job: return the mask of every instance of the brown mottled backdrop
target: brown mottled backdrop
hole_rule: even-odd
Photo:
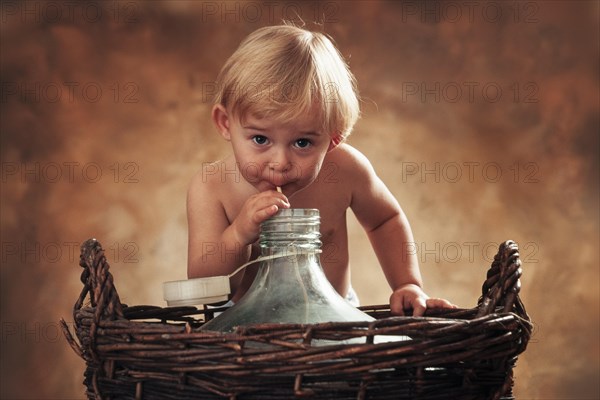
[[[71,308],[80,291],[77,244],[89,237],[98,237],[106,248],[121,299],[128,304],[162,304],[161,281],[185,278],[187,237],[185,202],[187,183],[202,164],[222,157],[230,150],[208,121],[213,82],[222,63],[248,33],[263,25],[301,19],[332,36],[355,72],[363,99],[363,115],[349,142],[367,155],[411,218],[427,291],[469,308],[475,304],[487,266],[498,242],[510,238],[520,242],[524,264],[522,296],[536,326],[535,334],[516,371],[516,393],[520,399],[595,399],[599,398],[598,105],[598,1],[553,1],[461,2],[408,1],[276,2],[125,1],[87,2],[1,2],[1,247],[1,399],[82,399],[83,362],[70,350],[58,330],[59,317],[71,318]],[[353,283],[365,305],[387,302],[389,290],[364,234],[350,214]]]

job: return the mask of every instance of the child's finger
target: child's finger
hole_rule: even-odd
[[[258,225],[260,224],[277,213],[279,209],[280,208],[276,205],[271,204],[266,207],[260,209],[255,212],[252,219],[254,223]]]
[[[426,303],[427,304],[427,308],[457,308],[457,306],[448,301],[449,300],[438,298],[429,298]]]
[[[251,209],[259,210],[264,209],[270,206],[275,205],[279,208],[289,208],[290,205],[286,197],[274,191],[264,192],[254,198],[253,205],[252,203]]]
[[[402,307],[402,302],[397,302],[393,301],[391,302],[390,303],[390,311],[392,315],[400,316],[404,316],[405,315],[403,305]]]
[[[289,201],[286,195],[281,192],[279,192],[274,190],[270,190],[265,192],[260,193],[260,196],[270,199],[274,198],[282,200],[289,205]]]
[[[427,307],[426,303],[423,299],[419,297],[414,300],[412,305],[413,309],[413,316],[422,316],[424,313]]]
[[[405,315],[404,310],[404,297],[402,293],[397,291],[394,291],[390,297],[390,311],[392,315],[403,316]]]
[[[273,195],[277,198],[282,200],[287,204],[289,205],[289,201],[286,195],[279,191],[274,191]]]

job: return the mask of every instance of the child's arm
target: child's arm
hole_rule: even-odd
[[[283,194],[272,191],[263,192],[250,197],[245,202],[240,212],[230,224],[220,196],[231,196],[233,192],[218,179],[212,179],[201,171],[194,177],[188,190],[187,205],[188,229],[188,278],[214,276],[230,274],[242,264],[248,261],[251,251],[251,245],[257,240],[261,223],[277,212],[279,208],[289,207],[289,203]],[[234,292],[242,274],[232,281],[232,289]]]
[[[353,177],[354,181],[351,207],[357,218],[366,231],[380,264],[393,292],[390,298],[390,306],[393,314],[404,315],[404,309],[413,309],[413,315],[422,315],[426,308],[447,307],[454,307],[451,303],[443,299],[429,298],[422,289],[422,280],[416,255],[411,251],[414,240],[408,220],[398,203],[382,181],[378,178],[368,159],[357,151],[353,149],[350,153],[354,172]]]
[[[235,232],[228,220],[222,203],[217,196],[218,188],[215,182],[207,182],[204,174],[200,171],[193,179],[188,190],[187,201],[188,236],[188,279],[195,278],[230,274],[236,267],[247,261],[250,254],[250,247],[236,238]]]

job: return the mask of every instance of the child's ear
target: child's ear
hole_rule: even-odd
[[[231,141],[230,122],[230,118],[228,113],[226,109],[223,105],[219,104],[215,104],[213,107],[211,116],[214,124],[219,132],[227,141]]]
[[[328,152],[334,149],[341,144],[343,140],[343,136],[339,134],[335,134],[331,139],[328,150],[327,149]]]

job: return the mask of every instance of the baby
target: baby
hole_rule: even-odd
[[[351,286],[346,213],[350,208],[366,232],[392,290],[390,301],[392,313],[404,316],[404,309],[413,309],[414,315],[422,315],[427,307],[455,307],[447,300],[430,298],[424,293],[416,255],[408,252],[413,236],[407,219],[395,198],[376,174],[368,159],[345,142],[359,116],[359,101],[354,78],[337,50],[327,36],[297,27],[283,25],[261,28],[249,35],[224,65],[218,78],[218,91],[211,117],[220,135],[231,143],[233,154],[221,161],[206,165],[194,176],[189,189],[187,203],[189,232],[188,255],[188,278],[231,274],[237,267],[260,254],[257,242],[261,223],[283,208],[315,208],[320,210],[322,240],[324,252],[321,261],[325,274],[338,293],[350,300],[355,296]],[[232,302],[239,300],[250,286],[256,273],[256,267],[248,267],[231,278]]]

